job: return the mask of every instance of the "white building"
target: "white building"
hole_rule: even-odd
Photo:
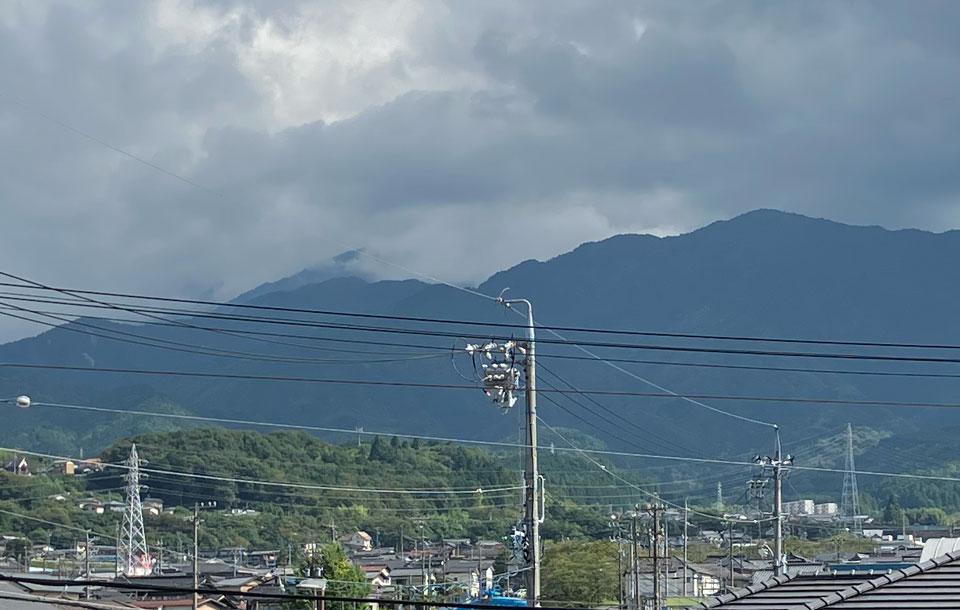
[[[815,509],[815,505],[813,501],[808,499],[804,499],[790,502],[783,502],[782,507],[783,513],[790,515],[809,515],[814,514]]]
[[[816,504],[814,507],[814,513],[812,513],[816,515],[831,516],[836,515],[838,511],[838,507],[836,503],[828,502],[829,503]]]

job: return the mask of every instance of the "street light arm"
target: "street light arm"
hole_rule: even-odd
[[[520,303],[525,305],[527,309],[528,339],[532,342],[535,338],[535,328],[532,303],[529,300],[521,298],[517,299],[506,299],[499,295],[496,300],[507,307],[510,307],[514,304]]]

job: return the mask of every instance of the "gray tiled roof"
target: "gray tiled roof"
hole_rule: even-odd
[[[810,576],[782,577],[721,596],[700,606],[718,610],[734,609],[769,610],[845,610],[864,609],[876,610],[891,609],[940,610],[960,607],[960,551],[901,569],[879,575],[866,572],[862,574],[839,573]]]

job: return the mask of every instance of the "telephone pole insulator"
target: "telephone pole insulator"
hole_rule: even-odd
[[[505,299],[502,295],[495,300],[509,309],[518,304],[526,307],[527,335],[525,340],[511,340],[503,343],[467,344],[465,350],[473,358],[481,386],[485,394],[505,413],[516,404],[521,385],[520,380],[524,378],[526,431],[524,481],[525,492],[524,507],[525,544],[530,551],[523,556],[526,561],[527,606],[533,607],[540,604],[541,579],[540,575],[541,553],[539,528],[544,519],[543,486],[538,467],[538,449],[536,397],[535,327],[532,304],[527,299]]]
[[[774,457],[766,456],[756,456],[754,461],[764,468],[771,468],[773,472],[774,488],[773,516],[774,524],[774,576],[780,576],[784,573],[783,535],[782,494],[782,479],[785,467],[792,465],[794,460],[793,456],[789,455],[781,458],[781,447],[779,430],[777,430],[775,453]]]

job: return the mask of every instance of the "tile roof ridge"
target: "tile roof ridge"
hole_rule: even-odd
[[[802,607],[806,610],[818,610],[849,599],[870,591],[876,590],[909,577],[924,573],[960,559],[960,551],[954,551],[932,559],[884,574],[878,577],[826,595],[812,602],[805,603]]]
[[[700,603],[700,608],[714,608],[722,605],[771,588],[785,583],[798,576],[796,575],[788,575],[774,576],[766,580],[743,587],[715,597],[713,599]]]

